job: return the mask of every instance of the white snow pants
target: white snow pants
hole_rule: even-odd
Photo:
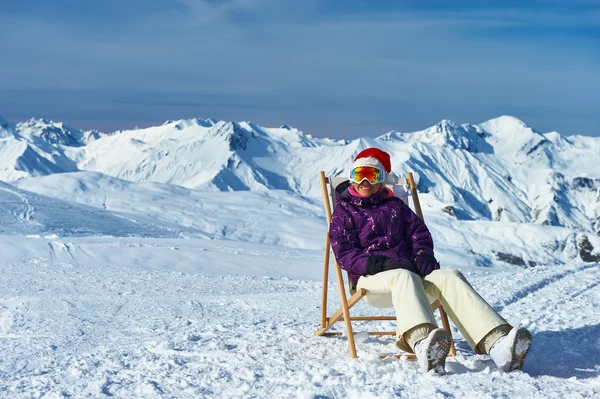
[[[465,338],[473,350],[480,354],[477,346],[487,334],[497,327],[508,324],[472,287],[461,273],[455,269],[439,269],[422,278],[416,274],[403,269],[393,269],[369,276],[363,276],[358,280],[357,289],[365,288],[367,293],[364,299],[370,305],[381,308],[394,307],[397,319],[397,345],[403,350],[412,352],[410,346],[404,341],[403,337],[406,332],[420,325],[428,323],[437,326],[435,318],[430,306],[431,302],[438,298],[451,320]]]

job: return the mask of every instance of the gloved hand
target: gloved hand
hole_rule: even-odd
[[[416,269],[416,265],[409,259],[399,258],[396,257],[392,258],[386,258],[383,263],[383,270],[399,269],[400,268],[408,270],[413,272],[419,274],[418,270]]]
[[[416,262],[418,273],[423,277],[440,268],[440,264],[433,255],[422,253],[416,257]]]
[[[381,255],[373,255],[368,258],[366,266],[366,275],[373,275],[383,271],[402,268],[418,274],[419,273],[415,265],[411,260],[397,257],[391,258],[386,257]]]

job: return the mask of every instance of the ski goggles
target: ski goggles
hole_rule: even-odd
[[[381,169],[375,167],[367,166],[361,166],[353,168],[350,172],[349,179],[353,182],[359,184],[366,179],[370,184],[375,184],[382,183],[385,179],[385,171]]]

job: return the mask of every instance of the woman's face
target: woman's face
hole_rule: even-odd
[[[382,189],[383,183],[372,184],[365,180],[364,180],[359,184],[353,182],[352,185],[355,191],[362,197],[368,197],[377,193]]]

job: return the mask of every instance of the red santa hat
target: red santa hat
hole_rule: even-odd
[[[386,174],[385,183],[390,184],[395,184],[397,181],[397,176],[392,172],[390,155],[388,153],[377,148],[372,147],[363,150],[357,154],[352,165],[351,169],[361,166],[370,166],[385,170]]]
[[[391,162],[389,154],[377,148],[372,147],[364,150],[357,154],[352,165],[352,169],[353,169],[359,166],[368,166],[380,168],[385,170],[385,172],[390,173],[391,171]]]

